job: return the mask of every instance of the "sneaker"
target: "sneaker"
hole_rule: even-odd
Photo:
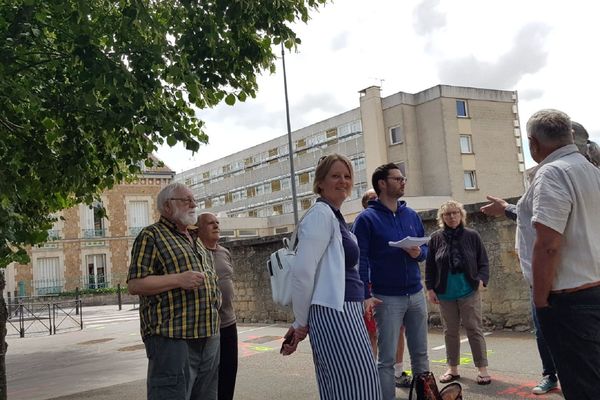
[[[412,377],[405,371],[403,371],[400,377],[395,377],[395,386],[399,388],[410,388],[411,386]]]
[[[558,384],[557,380],[552,380],[550,376],[544,376],[537,386],[536,386],[532,389],[532,393],[535,394],[544,394],[556,388],[557,388]]]

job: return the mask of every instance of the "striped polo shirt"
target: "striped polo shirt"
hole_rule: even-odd
[[[185,234],[177,231],[175,224],[162,216],[158,222],[143,229],[135,239],[132,249],[128,279],[138,279],[153,275],[162,275],[180,273],[189,270],[203,272],[205,276],[203,286],[195,290],[174,289],[148,296],[140,296],[140,314],[141,334],[143,338],[154,335],[172,338],[193,339],[208,337],[219,333],[219,322],[218,311],[222,297],[217,284],[217,276],[210,256],[197,240],[192,244]]]

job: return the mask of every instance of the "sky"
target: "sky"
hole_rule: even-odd
[[[531,114],[542,108],[560,109],[585,126],[593,140],[600,142],[600,76],[600,51],[594,49],[600,36],[599,8],[594,1],[516,0],[491,1],[463,0],[336,0],[312,13],[309,22],[295,24],[294,29],[303,42],[298,49],[285,54],[292,131],[360,106],[358,91],[373,85],[380,85],[382,98],[398,92],[416,93],[439,84],[464,86],[518,91],[520,120],[523,127]],[[231,106],[222,104],[210,109],[197,111],[198,118],[204,121],[209,143],[194,154],[180,146],[161,146],[157,154],[172,170],[179,173],[287,133],[282,69],[279,61],[276,74],[265,73],[258,78],[259,88],[257,97]],[[525,144],[526,167],[534,166]]]

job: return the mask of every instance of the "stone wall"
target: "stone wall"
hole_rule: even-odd
[[[522,277],[517,256],[514,249],[515,223],[505,218],[489,218],[478,211],[481,204],[466,205],[468,215],[468,226],[479,231],[485,244],[490,262],[490,279],[488,287],[482,292],[484,321],[489,329],[528,330],[531,324],[530,316],[529,291]],[[293,316],[289,308],[277,306],[272,302],[269,275],[267,271],[266,262],[270,254],[281,246],[283,235],[224,242],[224,246],[230,249],[234,263],[236,296],[235,305],[239,322],[256,322],[267,323],[292,321]],[[436,210],[420,213],[428,235],[437,229]],[[437,306],[428,303],[431,325],[438,325],[440,321]]]

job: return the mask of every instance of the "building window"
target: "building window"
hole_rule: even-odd
[[[457,117],[469,117],[468,113],[467,102],[466,100],[456,100]]]
[[[333,128],[326,131],[326,136],[329,140],[329,138],[333,138],[337,137],[337,128]]]
[[[273,206],[273,215],[282,215],[283,213],[283,204],[277,204]]]
[[[406,177],[406,169],[405,162],[403,161],[398,161],[400,162],[395,162],[395,164],[400,170],[403,176]]]
[[[310,180],[308,171],[303,173],[299,175],[299,184],[301,185],[308,184]]]
[[[223,237],[235,237],[235,231],[233,230],[220,230],[220,236]]]
[[[107,287],[106,264],[106,254],[92,254],[86,256],[87,275],[85,283],[88,289],[96,289],[103,288]]]
[[[96,201],[95,203],[85,208],[83,236],[85,238],[106,237],[103,214],[103,208],[102,203]]]
[[[301,210],[306,210],[310,208],[312,204],[311,200],[310,198],[300,199],[300,206]]]
[[[46,257],[44,258],[38,258],[34,268],[34,281],[33,283],[34,289],[37,295],[44,295],[61,292],[63,283],[60,277],[60,268],[59,257]]]
[[[397,127],[394,127],[389,129],[390,135],[390,143],[393,144],[398,144],[403,143],[404,139],[403,138],[403,134],[400,126]]]
[[[281,189],[281,183],[279,179],[278,179],[271,181],[271,191],[273,192],[280,191]]]
[[[130,201],[127,208],[128,218],[128,228],[130,236],[137,236],[141,230],[143,228],[149,225],[149,206],[148,201]]]
[[[241,237],[249,237],[258,236],[257,230],[255,229],[240,229],[238,232],[238,236]]]
[[[461,153],[464,154],[471,154],[473,153],[472,146],[472,142],[471,135],[460,135],[460,145]]]
[[[286,227],[278,227],[280,228],[275,228],[274,231],[275,234],[283,234],[288,232],[288,228]]]
[[[365,157],[360,157],[353,160],[353,167],[355,172],[357,172],[365,169],[366,165],[365,164]]]
[[[477,189],[476,172],[474,171],[464,171],[464,185],[465,189]]]

